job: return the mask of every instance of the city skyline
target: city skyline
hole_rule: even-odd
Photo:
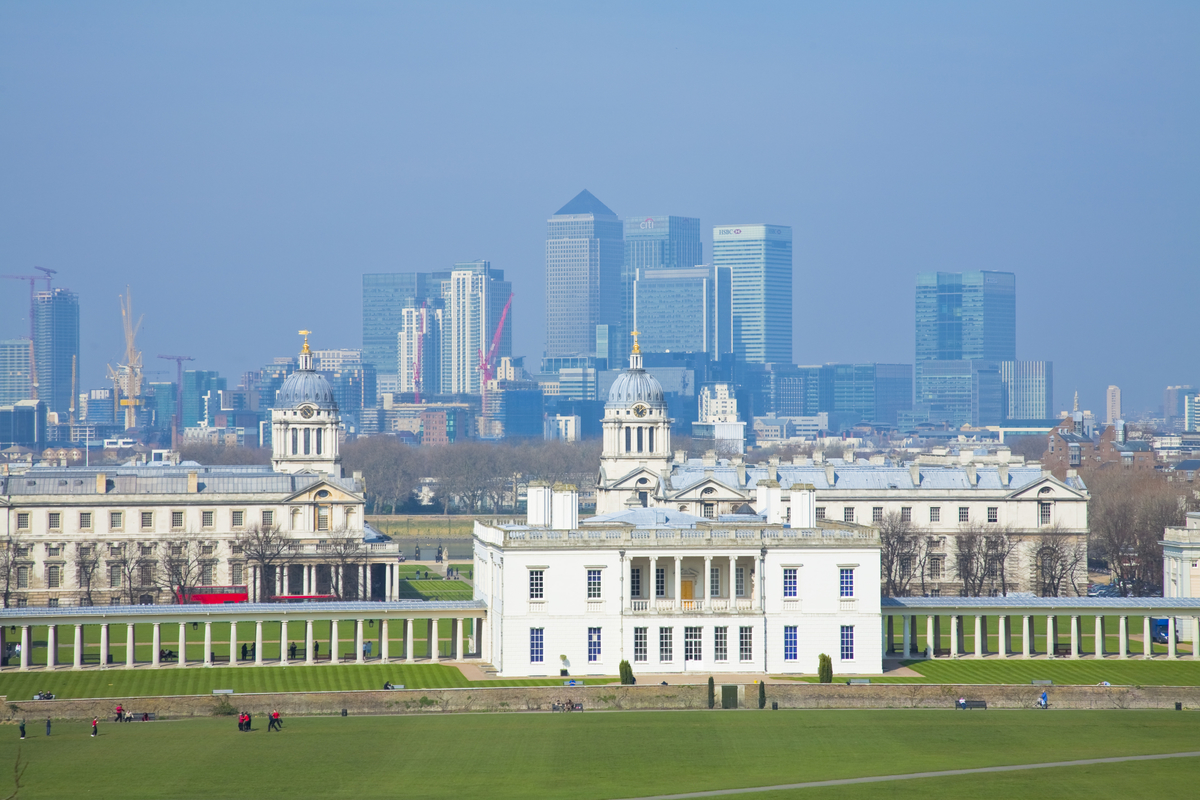
[[[1197,383],[1200,364],[1142,326],[1100,326],[1082,347],[1062,302],[1098,308],[1118,297],[1128,319],[1160,314],[1163,299],[1197,294],[1195,207],[1199,12],[1184,6],[1150,8],[1132,18],[1109,7],[1090,9],[1083,27],[1074,8],[877,10],[864,19],[844,9],[748,9],[717,27],[704,9],[641,8],[647,22],[670,20],[668,40],[646,48],[648,30],[589,9],[424,11],[414,17],[384,8],[281,14],[269,5],[244,10],[237,23],[184,8],[139,9],[119,4],[58,16],[33,5],[0,9],[0,69],[19,75],[1,112],[0,143],[17,158],[0,193],[5,274],[49,266],[81,299],[80,389],[104,387],[104,365],[119,361],[123,347],[117,297],[128,283],[146,320],[140,337],[148,352],[186,353],[232,377],[289,348],[294,329],[310,328],[333,347],[360,347],[359,282],[362,273],[442,270],[459,261],[484,258],[506,273],[517,297],[513,352],[536,361],[544,345],[544,227],[547,212],[585,186],[621,215],[675,213],[711,226],[732,219],[778,220],[795,229],[794,362],[912,363],[911,276],[921,271],[1011,270],[1028,287],[1017,310],[1023,356],[1055,361],[1055,412],[1068,408],[1077,389],[1083,405],[1101,412],[1107,385],[1120,385],[1125,409],[1152,411],[1162,404],[1163,386]],[[0,339],[27,336],[28,295],[15,280],[0,282]],[[581,57],[610,66],[613,78],[579,93],[568,71],[547,73],[545,66]],[[678,125],[718,92],[761,110],[751,126],[741,114],[716,113],[702,127]],[[460,42],[491,54],[490,70],[449,58],[444,31],[453,28]],[[629,85],[666,69],[675,92],[631,93]],[[581,50],[552,33],[564,24],[598,31]],[[470,122],[492,119],[487,136]]]

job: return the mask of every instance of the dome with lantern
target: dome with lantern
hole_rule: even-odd
[[[628,408],[638,404],[643,404],[660,409],[665,409],[664,392],[661,383],[643,368],[640,346],[637,340],[638,332],[633,332],[635,342],[630,357],[630,367],[616,378],[610,389],[605,409]]]

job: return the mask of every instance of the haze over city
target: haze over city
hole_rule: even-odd
[[[361,347],[361,273],[447,270],[453,262],[487,259],[513,283],[513,351],[535,366],[545,347],[545,232],[547,217],[586,187],[621,217],[669,214],[700,217],[708,260],[712,225],[758,221],[790,225],[794,234],[794,362],[913,362],[913,282],[918,271],[1000,270],[1017,274],[1017,358],[1055,361],[1054,412],[1068,408],[1075,389],[1086,407],[1101,408],[1107,384],[1122,385],[1126,409],[1155,411],[1167,384],[1196,382],[1200,368],[1176,327],[1176,311],[1198,292],[1199,9],[1191,5],[1042,4],[878,6],[619,4],[604,7],[352,4],[6,4],[0,11],[0,143],[6,155],[0,199],[0,251],[5,273],[28,274],[35,265],[57,269],[56,283],[80,294],[82,387],[105,385],[105,364],[118,362],[123,349],[117,296],[128,284],[145,323],[140,341],[147,353],[192,353],[197,367],[235,376],[297,349],[296,329],[310,328],[321,347]],[[8,280],[0,284],[0,338],[28,335],[28,288]]]

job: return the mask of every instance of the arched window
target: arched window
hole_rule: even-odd
[[[631,452],[631,430],[629,426],[625,426],[624,433],[625,431],[625,452]]]
[[[654,438],[654,428],[648,428],[648,450],[653,453],[655,451]]]
[[[644,437],[643,432],[644,430],[640,425],[637,429],[637,452],[643,452],[643,439]]]
[[[299,433],[297,429],[291,429],[291,455],[298,455],[298,433]]]
[[[303,432],[303,455],[310,455],[311,451],[311,430],[306,428]]]
[[[317,455],[322,455],[322,432],[319,428],[315,433],[315,451]]]

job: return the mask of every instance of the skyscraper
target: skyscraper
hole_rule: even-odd
[[[634,314],[627,324],[631,331],[635,326],[640,332],[641,349],[648,353],[679,352],[707,352],[715,359],[722,353],[731,352],[731,304],[730,269],[722,267],[697,266],[690,268],[662,269],[639,268],[635,283]]]
[[[1121,391],[1119,387],[1115,385],[1109,385],[1106,394],[1106,424],[1113,424],[1117,421],[1123,418],[1121,403]]]
[[[442,392],[480,394],[482,385],[481,357],[488,354],[504,308],[512,294],[511,283],[504,280],[504,271],[491,268],[489,261],[455,263],[447,280],[442,282],[443,311],[441,337],[441,376]],[[496,357],[511,356],[511,318],[506,320],[498,345]]]
[[[652,270],[693,268],[704,263],[699,219],[673,216],[653,216],[647,217],[627,218],[624,222],[624,257],[621,279],[622,326],[626,334],[634,329],[634,285],[640,271]]]
[[[940,360],[979,359],[999,361],[1016,360],[1015,307],[1015,274],[1005,272],[978,271],[959,273],[928,272],[918,274],[916,296],[916,360]]]
[[[622,224],[615,214],[586,189],[548,218],[546,248],[546,356],[550,358],[571,355],[608,355],[595,353],[597,325],[619,326],[621,322],[621,275],[623,256]]]
[[[713,233],[713,266],[729,268],[731,273],[732,323],[732,349],[740,362],[792,364],[792,232],[789,226],[754,224],[749,225],[724,225],[715,227]]]
[[[1004,394],[1005,417],[1009,420],[1045,420],[1053,417],[1052,397],[1053,393],[1052,363],[1048,361],[1006,361],[1000,363],[1000,371]]]
[[[22,339],[0,340],[0,405],[9,405],[31,397],[30,357],[31,353],[31,341],[27,338]]]
[[[397,369],[397,337],[402,325],[403,309],[441,296],[441,281],[448,277],[448,273],[399,272],[395,273],[364,273],[362,286],[363,362],[374,367],[378,374],[395,374]]]
[[[68,289],[56,288],[51,290],[36,292],[34,296],[35,357],[37,369],[38,398],[44,402],[48,412],[57,412],[63,416],[63,422],[72,405],[73,380],[79,373],[80,336],[78,296]]]

